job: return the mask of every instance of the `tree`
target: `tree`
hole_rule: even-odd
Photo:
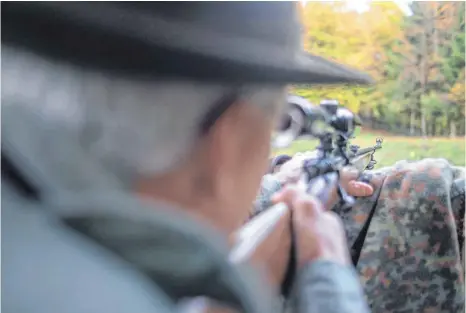
[[[402,16],[394,4],[381,2],[372,4],[372,9],[370,13],[360,15],[354,12],[346,10],[344,2],[310,2],[300,10],[304,26],[303,40],[305,49],[312,53],[369,73],[376,79],[381,79],[380,71],[384,62],[384,47],[392,38],[393,32],[397,32],[398,28],[393,26]],[[374,93],[374,87],[342,86],[338,87],[320,86],[300,86],[300,88],[295,88],[295,92],[313,101],[317,102],[324,98],[330,98],[338,100],[352,110],[357,112],[367,107],[372,100],[370,95]]]
[[[362,14],[358,14],[347,9],[344,2],[309,2],[299,9],[304,23],[303,42],[305,49],[312,53],[369,73],[378,83],[374,86],[367,87],[355,86],[295,86],[293,91],[317,103],[324,98],[332,98],[338,100],[350,109],[393,126],[392,129],[407,128],[413,136],[421,131],[424,136],[433,135],[464,134],[464,92],[465,36],[464,21],[465,2],[415,2],[411,4],[412,16],[405,16],[393,2],[372,2],[369,11]]]

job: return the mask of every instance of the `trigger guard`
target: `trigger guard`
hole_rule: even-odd
[[[370,176],[366,174],[363,173],[358,179],[358,181],[368,184],[370,184]]]

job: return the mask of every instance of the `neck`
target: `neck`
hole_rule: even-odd
[[[199,180],[193,179],[194,176],[176,173],[171,173],[153,178],[140,180],[136,187],[137,194],[143,198],[150,200],[158,200],[172,203],[186,212],[194,218],[203,223],[207,223],[226,235],[230,234],[234,227],[231,225],[231,221],[226,220],[221,213],[220,206],[212,195],[207,192],[209,186],[203,186]]]

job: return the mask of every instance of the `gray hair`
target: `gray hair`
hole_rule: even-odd
[[[198,130],[201,121],[214,102],[231,90],[231,86],[176,81],[166,82],[140,81],[111,76],[62,63],[53,62],[37,55],[10,47],[2,46],[2,103],[21,103],[34,105],[44,118],[56,123],[62,123],[77,136],[82,146],[106,165],[115,170],[130,171],[131,175],[152,175],[167,172],[189,155],[199,136]],[[283,87],[275,86],[251,86],[244,95],[251,104],[263,108],[273,115],[280,103],[284,101],[285,92]]]

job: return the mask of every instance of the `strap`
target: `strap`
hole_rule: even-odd
[[[359,260],[360,256],[369,228],[372,219],[375,213],[378,202],[379,197],[383,186],[377,189],[372,197],[373,197],[374,201],[368,217],[365,222],[362,228],[350,250],[351,255],[352,259],[353,265],[356,266]],[[370,179],[365,173],[358,179],[363,182],[369,183]]]
[[[452,208],[454,209],[456,220],[457,234],[461,256],[464,262],[465,245],[464,247],[465,239],[465,226],[464,222],[465,216],[465,187],[466,182],[464,178],[462,179],[457,179],[453,182],[450,193],[450,196],[452,204]]]
[[[297,256],[296,239],[296,235],[294,227],[293,218],[293,210],[290,210],[290,222],[291,242],[289,258],[285,275],[283,282],[281,286],[281,293],[286,299],[290,295],[295,279],[296,274],[297,270]]]

